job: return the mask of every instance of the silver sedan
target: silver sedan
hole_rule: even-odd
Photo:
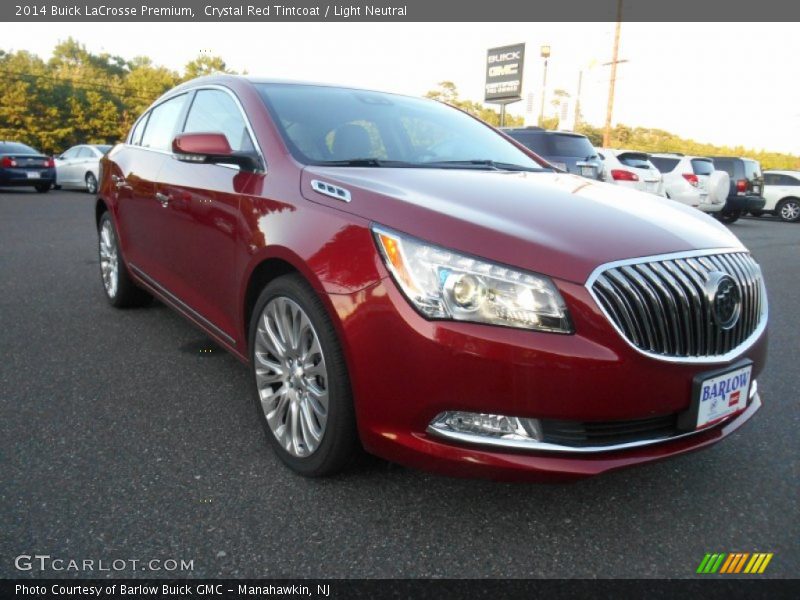
[[[85,144],[72,147],[55,158],[56,170],[56,187],[75,188],[84,189],[91,194],[95,194],[98,188],[99,168],[99,160],[112,147],[108,145],[96,145]]]

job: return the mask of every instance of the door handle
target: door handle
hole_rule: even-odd
[[[121,177],[116,175],[112,175],[111,178],[115,185],[117,189],[126,188],[131,190],[131,186],[127,182],[124,177]]]
[[[161,203],[162,207],[166,208],[169,204],[171,200],[171,196],[158,192],[155,195],[156,200]]]

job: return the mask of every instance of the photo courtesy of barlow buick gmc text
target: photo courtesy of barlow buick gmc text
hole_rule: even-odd
[[[771,0],[749,7],[718,3],[578,0],[576,5],[391,2],[233,6],[181,1],[77,6],[57,0],[53,6],[0,6],[0,333],[3,349],[0,364],[0,598],[359,597],[647,597],[656,586],[670,597],[795,599],[800,566],[797,438],[800,330],[795,300],[800,294],[800,106],[790,64],[800,52],[800,9]]]

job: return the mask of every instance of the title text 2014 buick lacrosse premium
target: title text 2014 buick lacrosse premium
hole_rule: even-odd
[[[461,111],[433,101],[357,89],[223,76],[192,80],[165,94],[137,120],[127,140],[105,156],[96,211],[102,280],[108,300],[117,308],[143,303],[154,294],[251,367],[255,401],[268,438],[283,462],[304,475],[324,475],[341,469],[360,448],[393,461],[442,473],[508,479],[572,479],[692,451],[720,440],[749,420],[761,405],[755,379],[765,364],[767,303],[761,271],[748,252],[726,228],[698,212],[671,201],[558,172],[512,140]]]

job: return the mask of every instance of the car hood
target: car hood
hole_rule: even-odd
[[[744,248],[724,226],[697,210],[656,196],[567,174],[457,169],[353,168],[313,166],[303,169],[301,191],[306,199],[348,212],[439,245],[524,269],[583,284],[597,266],[607,262],[645,256],[714,248]],[[350,194],[349,202],[322,194],[310,187],[313,180],[344,187]]]

